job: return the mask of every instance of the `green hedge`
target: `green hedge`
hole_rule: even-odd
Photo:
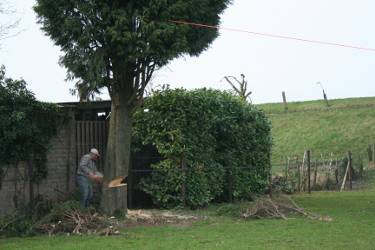
[[[227,201],[243,199],[250,199],[253,194],[263,192],[267,184],[270,170],[270,161],[271,143],[270,124],[264,114],[253,106],[228,93],[215,90],[204,89],[189,91],[182,89],[172,90],[168,88],[157,92],[145,101],[144,107],[134,115],[134,139],[135,147],[140,150],[143,146],[152,144],[165,160],[153,165],[153,171],[150,177],[142,179],[141,189],[152,196],[155,204],[164,207],[184,206],[197,207],[206,205],[212,201]]]

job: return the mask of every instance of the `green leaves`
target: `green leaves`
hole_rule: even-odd
[[[5,69],[2,67],[0,71],[0,162],[0,168],[7,164],[14,164],[20,161],[32,160],[34,163],[34,173],[32,177],[36,182],[47,176],[46,161],[46,154],[49,147],[49,140],[56,135],[60,126],[67,120],[67,116],[54,104],[43,103],[36,100],[32,92],[26,89],[26,81],[20,80],[15,80],[5,77]]]
[[[44,0],[38,0],[34,9],[38,17],[38,21],[47,35],[65,52],[61,60],[62,64],[66,66],[70,74],[76,78],[80,78],[85,82],[95,82],[99,88],[105,86],[112,86],[112,82],[107,80],[107,72],[118,73],[125,70],[133,73],[140,67],[144,68],[153,65],[161,66],[165,65],[171,60],[184,54],[198,55],[207,48],[212,41],[218,36],[218,31],[211,29],[200,29],[184,25],[176,25],[169,20],[179,20],[218,25],[220,20],[219,16],[229,4],[231,0],[174,0],[170,1],[164,0],[154,0],[108,1],[102,0],[86,1],[72,0],[66,1]],[[137,79],[136,75],[127,77]]]
[[[214,90],[203,89],[191,91],[180,89],[171,90],[167,88],[156,93],[145,101],[144,107],[135,114],[134,118],[133,135],[136,148],[142,148],[142,145],[154,145],[157,150],[166,160],[151,166],[155,170],[149,179],[144,179],[142,183],[142,189],[153,197],[155,204],[167,207],[179,206],[186,204],[191,207],[197,207],[206,205],[214,200],[250,199],[252,195],[263,191],[267,183],[270,166],[270,156],[271,144],[270,125],[264,114],[251,105],[228,93]]]

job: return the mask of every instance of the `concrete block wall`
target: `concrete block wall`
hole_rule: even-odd
[[[38,193],[46,197],[53,200],[59,200],[66,194],[75,190],[75,172],[77,164],[75,160],[75,129],[74,120],[73,120],[62,129],[56,137],[51,140],[50,145],[51,147],[48,153],[47,159],[48,177],[40,183],[38,187],[34,185],[35,197]],[[10,167],[7,172],[6,176],[3,180],[3,184],[0,190],[0,216],[13,212],[15,208],[13,200],[15,189],[14,185],[15,171],[14,167]],[[19,201],[27,203],[29,200],[29,185],[28,180],[23,181],[21,176],[17,175],[20,184],[18,186],[26,185],[25,186],[24,192],[19,193]],[[26,167],[26,163],[21,163],[19,166],[19,172],[25,175]]]

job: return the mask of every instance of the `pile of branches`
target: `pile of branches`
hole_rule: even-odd
[[[12,214],[4,216],[0,216],[0,236],[12,237],[27,236],[33,236],[42,233],[51,236],[55,234],[77,235],[88,234],[102,235],[106,236],[119,234],[118,228],[123,225],[121,220],[98,213],[94,208],[81,209],[77,201],[70,201],[53,203],[48,200],[39,200],[32,211],[28,208],[21,207]]]
[[[279,196],[274,198],[266,197],[258,198],[251,207],[248,208],[243,211],[240,216],[245,219],[250,218],[260,219],[265,218],[275,218],[287,220],[289,216],[301,215],[310,219],[332,222],[332,218],[328,216],[323,216],[316,214],[308,212],[303,208],[299,206],[289,197],[284,195]]]
[[[89,235],[91,234],[107,236],[112,235],[118,235],[119,231],[117,229],[120,223],[113,217],[108,217],[104,215],[100,215],[99,213],[90,211],[82,211],[78,209],[72,209],[63,212],[60,216],[60,220],[56,221],[49,221],[48,216],[47,219],[42,220],[38,223],[37,228],[41,231],[48,234],[50,236],[54,234],[62,233],[66,233],[68,235],[80,235],[85,234]]]

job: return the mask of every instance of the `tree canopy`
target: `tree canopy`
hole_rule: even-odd
[[[114,1],[102,0],[82,1],[72,0],[66,1],[44,0],[38,0],[35,10],[38,15],[38,22],[42,24],[42,28],[65,53],[61,58],[61,63],[68,69],[70,77],[83,79],[90,86],[99,88],[106,86],[112,91],[116,81],[116,73],[126,72],[136,93],[142,93],[155,68],[163,66],[171,60],[184,54],[198,55],[207,48],[212,41],[218,36],[217,30],[207,29],[199,29],[185,25],[176,25],[170,20],[187,20],[214,25],[219,25],[219,16],[231,1],[227,0],[177,0],[173,1],[167,0],[154,0]]]

